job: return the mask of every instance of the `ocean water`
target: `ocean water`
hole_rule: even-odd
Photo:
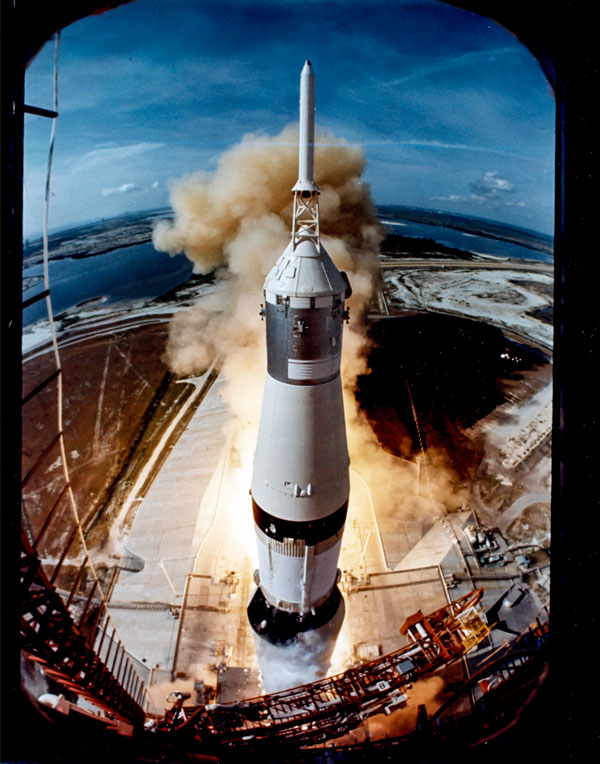
[[[192,263],[183,255],[172,256],[155,250],[151,242],[116,249],[107,253],[85,257],[49,260],[49,269],[53,311],[55,315],[86,301],[103,298],[108,304],[128,300],[159,297],[186,281],[192,273]],[[552,262],[552,256],[542,249],[521,246],[513,242],[465,232],[445,225],[436,225],[413,221],[402,217],[402,210],[387,206],[380,217],[387,232],[410,237],[430,239],[450,247],[493,257],[524,259]],[[26,309],[23,315],[23,325],[27,326],[46,317],[46,302],[42,300]],[[40,264],[24,268],[23,277],[42,276],[44,267]],[[43,290],[42,281],[24,292],[23,298],[27,299]]]
[[[512,241],[460,230],[446,225],[437,225],[414,221],[403,216],[401,209],[396,210],[391,206],[383,209],[380,218],[386,233],[397,234],[402,236],[425,239],[431,239],[446,246],[480,255],[521,260],[526,259],[549,263],[553,263],[553,257],[547,250],[551,238],[531,231],[526,233],[531,237],[529,246],[524,246]],[[506,225],[507,237],[514,233],[518,236],[518,230]],[[536,236],[538,236],[539,248],[536,247]],[[484,228],[485,224],[482,220],[480,227]],[[472,221],[478,225],[480,221]]]
[[[151,242],[116,249],[107,253],[81,258],[68,258],[49,261],[49,275],[54,316],[82,302],[104,297],[109,304],[132,299],[159,297],[188,279],[192,273],[192,263],[183,255],[172,256],[156,250]],[[26,308],[23,315],[23,325],[27,326],[46,316],[45,300]],[[23,277],[43,275],[43,264],[24,268]],[[23,293],[24,300],[43,290],[44,283],[40,282]]]

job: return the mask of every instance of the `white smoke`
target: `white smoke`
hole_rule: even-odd
[[[274,645],[262,639],[255,640],[259,664],[261,668],[263,689],[267,693],[276,692],[308,683],[324,677],[329,667],[332,650],[334,645],[332,640],[315,631],[309,631],[299,634],[297,640],[287,645]]]

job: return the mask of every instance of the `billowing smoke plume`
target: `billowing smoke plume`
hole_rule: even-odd
[[[194,263],[195,273],[206,274],[216,271],[220,287],[188,311],[177,314],[171,322],[165,358],[171,369],[181,375],[201,373],[219,354],[227,384],[225,393],[236,420],[234,439],[243,467],[249,473],[255,446],[266,367],[265,328],[258,316],[264,279],[290,240],[293,210],[291,189],[297,180],[297,127],[286,127],[277,137],[247,135],[242,142],[222,155],[214,173],[194,173],[174,183],[170,192],[175,220],[158,222],[153,235],[155,248],[173,254],[184,252]],[[319,202],[321,237],[325,248],[338,268],[347,272],[353,291],[347,303],[350,310],[350,324],[344,328],[342,371],[349,451],[353,468],[368,478],[376,504],[393,496],[399,512],[415,512],[415,479],[410,470],[383,452],[357,405],[354,392],[357,375],[367,371],[366,359],[369,346],[362,316],[377,286],[379,277],[378,247],[384,234],[367,186],[360,180],[365,164],[362,151],[329,135],[319,136],[315,152],[316,181],[320,189]],[[314,677],[301,658],[298,663],[305,682],[323,673],[316,655]],[[419,506],[419,512],[438,512],[434,509]]]
[[[264,691],[268,693],[277,692],[323,678],[329,669],[336,636],[344,616],[341,612],[331,627],[319,630],[300,633],[296,639],[285,645],[274,645],[263,639],[254,639],[262,675],[262,684]]]
[[[174,222],[161,221],[155,228],[153,241],[156,248],[173,254],[183,252],[194,262],[194,272],[205,274],[226,265],[227,288],[211,301],[204,300],[194,311],[177,316],[172,325],[167,350],[167,362],[176,373],[189,374],[204,369],[218,351],[226,358],[245,347],[263,348],[265,328],[256,319],[265,276],[290,240],[292,220],[292,188],[297,178],[297,128],[287,127],[276,137],[247,135],[240,144],[221,155],[215,174],[195,173],[176,182],[171,189],[171,200],[175,213]],[[376,253],[383,234],[367,186],[360,181],[365,162],[361,149],[340,143],[331,136],[323,136],[316,150],[317,182],[321,191],[319,202],[321,231],[324,245],[338,267],[352,274],[353,297],[349,300],[350,310],[361,311],[373,292],[378,269]]]
[[[237,419],[244,424],[258,422],[265,368],[264,325],[257,316],[265,277],[290,240],[292,222],[292,187],[297,179],[297,127],[288,126],[277,137],[246,135],[241,143],[223,154],[214,173],[197,172],[176,181],[171,188],[171,201],[175,214],[173,222],[159,221],[152,236],[155,248],[172,254],[183,252],[193,261],[195,273],[206,274],[216,269],[224,288],[202,299],[196,307],[176,315],[171,323],[165,358],[171,369],[181,375],[199,373],[219,354],[228,383],[227,397]],[[327,134],[318,139],[315,154],[316,180],[321,192],[319,197],[320,225],[323,244],[338,268],[348,273],[354,293],[348,302],[352,319],[344,334],[344,354],[342,374],[347,389],[354,389],[356,374],[366,370],[366,340],[360,316],[373,293],[379,276],[377,252],[383,233],[367,186],[360,180],[365,164],[362,151]],[[241,454],[251,456],[254,448],[238,443]],[[252,427],[245,427],[248,440],[253,436]]]

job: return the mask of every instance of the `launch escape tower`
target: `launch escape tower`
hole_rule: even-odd
[[[317,186],[314,181],[314,77],[310,61],[306,61],[300,77],[299,179],[293,189],[294,209],[291,241],[268,275],[264,286],[267,353],[267,371],[251,489],[259,562],[255,578],[258,587],[247,611],[255,635],[260,663],[282,645],[297,642],[314,645],[316,662],[327,664],[343,619],[345,604],[337,587],[338,561],[349,496],[349,461],[346,439],[340,371],[343,320],[349,316],[343,302],[352,293],[346,275],[338,271],[320,242]]]

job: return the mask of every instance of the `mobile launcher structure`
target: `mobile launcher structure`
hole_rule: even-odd
[[[205,752],[222,750],[227,747],[255,749],[264,746],[309,746],[337,737],[359,726],[367,717],[381,713],[388,715],[406,705],[412,683],[433,671],[456,661],[487,637],[490,631],[479,608],[484,589],[477,589],[429,615],[425,615],[420,611],[405,620],[399,631],[407,637],[408,644],[401,649],[331,677],[283,691],[245,700],[237,704],[184,705],[190,695],[180,694],[173,707],[160,722],[156,731],[157,736],[190,752]]]

